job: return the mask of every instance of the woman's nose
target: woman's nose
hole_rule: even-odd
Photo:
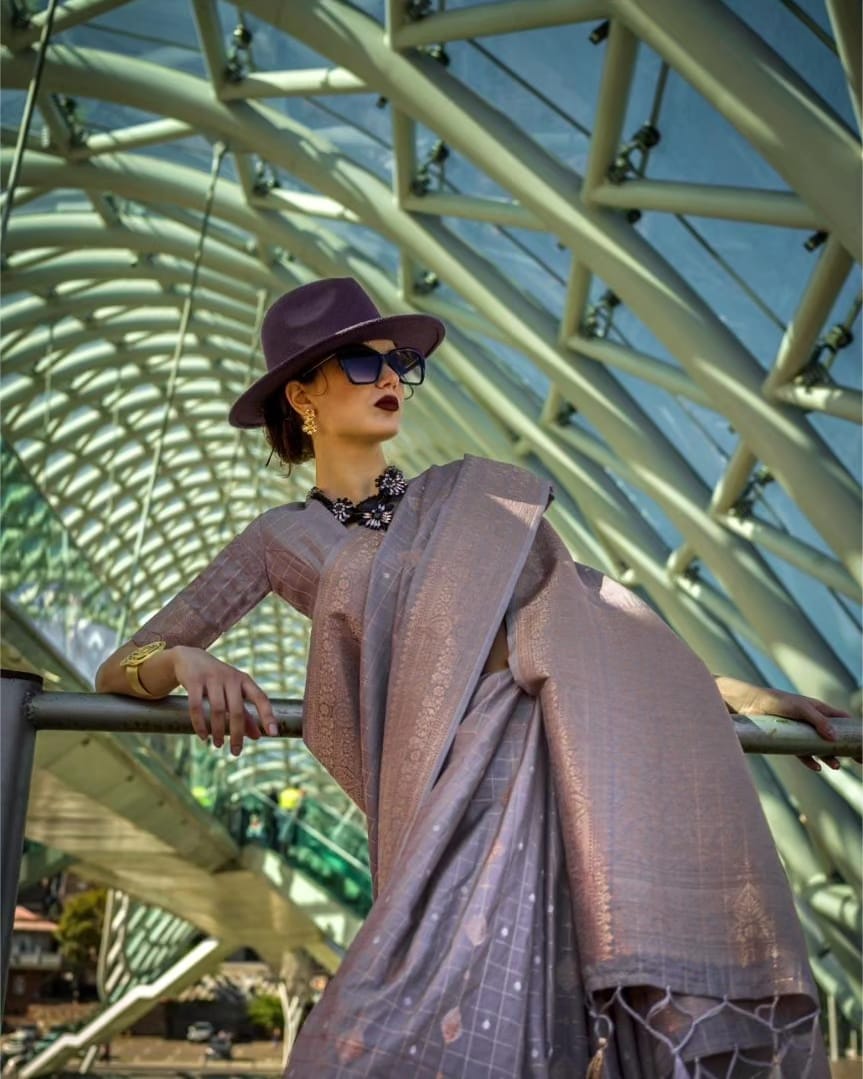
[[[381,373],[378,382],[378,386],[385,385],[392,385],[397,386],[399,382],[399,376],[392,367],[386,361],[382,364]]]

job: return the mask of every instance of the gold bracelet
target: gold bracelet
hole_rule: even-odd
[[[167,647],[167,642],[163,640],[158,640],[137,648],[124,658],[123,663],[129,683],[135,694],[151,699],[156,699],[156,695],[147,690],[140,679],[139,668],[146,660],[164,651]]]

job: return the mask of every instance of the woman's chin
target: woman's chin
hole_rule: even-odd
[[[374,426],[375,433],[378,437],[390,439],[399,433],[401,425],[401,411],[388,412],[381,410],[381,414],[378,418]]]

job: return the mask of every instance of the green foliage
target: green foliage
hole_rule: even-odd
[[[81,970],[96,963],[100,946],[107,894],[105,889],[92,889],[73,896],[66,900],[56,931],[62,954],[66,960],[74,969]]]
[[[284,1017],[281,1003],[277,995],[261,994],[250,999],[247,1006],[247,1016],[252,1023],[268,1034],[275,1028],[282,1032],[284,1024]]]

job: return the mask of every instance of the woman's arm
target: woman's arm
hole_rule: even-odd
[[[831,717],[850,717],[850,713],[818,699],[767,687],[760,687],[741,680],[725,676],[714,676],[718,690],[730,712],[738,714],[769,715],[781,716],[810,724],[822,739],[832,741],[836,736],[830,721]],[[799,757],[801,761],[812,770],[819,771],[821,766],[814,757]],[[834,769],[839,767],[839,761],[834,757],[823,757],[824,763]]]
[[[177,649],[183,646],[175,646],[147,659],[138,669],[140,681],[147,691],[146,699],[167,697],[179,684],[174,667]],[[134,641],[129,641],[120,647],[105,660],[96,673],[95,686],[97,692],[139,696],[132,687],[122,662],[125,657],[135,650],[138,646]]]
[[[261,601],[270,590],[259,518],[232,542],[185,588],[101,665],[96,676],[96,690],[147,698],[164,697],[179,685],[188,690],[190,715],[196,733],[205,740],[212,734],[214,744],[221,746],[229,726],[232,752],[240,753],[244,735],[258,737],[262,728],[273,734],[278,730],[268,698],[248,675],[210,655],[206,650],[221,634]],[[167,648],[144,661],[136,670],[145,693],[137,693],[131,683],[122,661],[140,645],[158,640],[165,641]],[[254,703],[258,712],[257,721],[247,710],[246,702]],[[203,699],[209,702],[209,718],[204,714]]]

